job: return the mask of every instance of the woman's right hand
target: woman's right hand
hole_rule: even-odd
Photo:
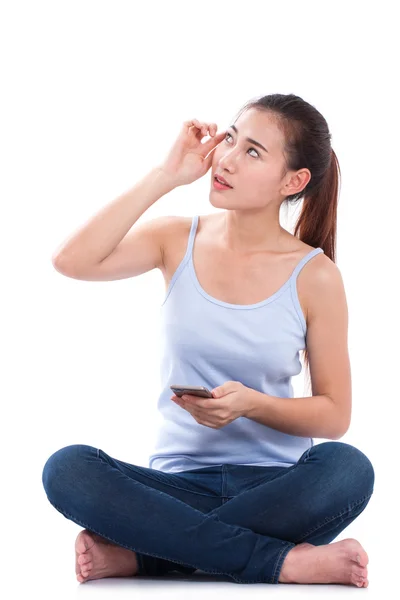
[[[212,164],[213,151],[226,135],[225,131],[217,134],[217,125],[213,123],[208,124],[195,119],[184,122],[180,133],[164,162],[159,165],[160,169],[173,181],[175,186],[185,185],[193,182],[207,173]],[[203,144],[201,140],[209,131],[211,138]]]

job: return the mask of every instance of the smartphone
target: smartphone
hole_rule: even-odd
[[[170,388],[175,394],[176,396],[180,397],[184,394],[194,395],[196,396],[209,398],[213,398],[212,394],[206,387],[202,386],[191,386],[175,385],[171,385]]]

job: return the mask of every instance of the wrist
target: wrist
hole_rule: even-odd
[[[174,174],[168,172],[163,166],[164,165],[158,165],[155,169],[156,172],[159,179],[161,179],[170,190],[172,190],[180,186],[181,185]]]
[[[258,397],[260,393],[256,390],[251,388],[247,388],[246,406],[245,411],[243,415],[247,418],[251,418],[256,407],[258,403]]]

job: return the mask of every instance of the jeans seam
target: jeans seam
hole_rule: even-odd
[[[348,507],[337,514],[330,518],[327,518],[324,522],[319,524],[313,528],[308,531],[299,538],[293,543],[299,544],[304,538],[313,533],[327,524],[340,517],[346,513],[352,511],[356,507],[363,503],[367,499],[368,499],[372,496],[372,492],[359,500],[353,503]]]
[[[232,574],[229,575],[235,582],[240,583],[266,583],[275,584],[279,583],[277,574],[277,570],[282,566],[284,559],[283,553],[287,550],[287,554],[296,544],[289,542],[282,542],[284,545],[279,554],[275,564],[273,573],[272,577],[268,579],[268,581],[265,580],[265,577],[261,577],[258,579],[247,580],[242,578],[243,579],[238,579]]]
[[[228,486],[227,475],[227,468],[225,464],[222,465],[221,480],[221,499],[227,495]]]
[[[277,574],[278,569],[282,566],[283,562],[282,557],[285,550],[290,544],[290,549],[291,549],[301,542],[299,541],[311,533],[317,530],[323,526],[344,514],[347,510],[351,510],[355,507],[363,503],[364,501],[372,496],[372,491],[371,494],[365,496],[360,500],[353,503],[350,507],[350,509],[347,508],[328,520],[314,528],[305,534],[295,542],[287,542],[280,552],[276,561],[272,577],[268,582],[274,584],[279,583],[278,579]],[[256,583],[263,582],[266,581],[262,578],[255,580],[246,580],[242,579],[239,581],[231,574],[230,576],[236,581],[240,583]]]
[[[288,542],[282,549],[275,564],[275,565],[272,577],[270,581],[270,583],[279,583],[279,576],[277,573],[279,570],[279,575],[281,570],[284,560],[291,549],[295,547],[295,543]],[[287,551],[284,557],[283,555],[284,551],[287,550]]]
[[[144,564],[143,557],[142,553],[135,551],[138,565],[138,575],[147,575],[146,568],[145,570]]]

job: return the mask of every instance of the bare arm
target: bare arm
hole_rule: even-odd
[[[175,183],[160,168],[156,167],[147,174],[132,188],[115,199],[104,207],[84,225],[80,228],[61,245],[53,255],[53,263],[55,267],[61,269],[65,268],[86,271],[105,260],[114,250],[143,213],[161,197],[176,187]]]
[[[282,398],[262,393],[256,390],[252,390],[249,410],[244,416],[257,422],[287,434],[302,437],[313,437],[337,440],[344,435],[344,431],[341,414],[336,405],[328,395],[315,395],[310,397],[296,398]]]

